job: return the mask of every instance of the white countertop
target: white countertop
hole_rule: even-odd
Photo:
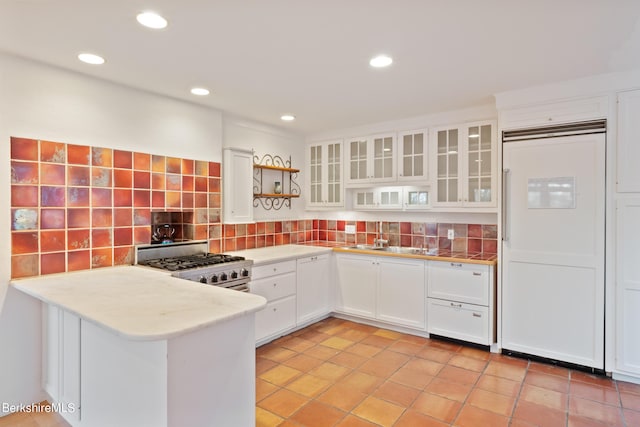
[[[17,289],[46,303],[59,307],[128,339],[135,340],[162,340],[181,335],[257,311],[266,306],[266,299],[260,296],[221,288],[172,277],[167,273],[136,266],[120,266],[12,280],[11,284]]]
[[[274,246],[262,248],[250,249],[240,251],[224,252],[227,254],[245,257],[247,259],[253,260],[254,265],[258,265],[268,263],[282,261],[332,252],[332,248],[328,247],[311,246],[290,244],[286,245]]]

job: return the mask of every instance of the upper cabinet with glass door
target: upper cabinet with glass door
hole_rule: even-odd
[[[435,172],[435,196],[433,202],[433,207],[473,207],[490,208],[496,206],[497,170],[497,144],[496,125],[495,121],[488,121],[433,129],[432,134],[433,142],[432,155]]]
[[[346,170],[347,174],[345,184],[353,186],[367,185],[380,182],[392,182],[396,180],[396,151],[395,137],[392,133],[361,138],[355,138],[347,140],[346,146],[347,154],[347,161]]]
[[[344,196],[342,175],[343,165],[342,140],[310,144],[307,150],[308,190],[307,207],[339,207],[344,206]]]
[[[420,130],[401,132],[398,136],[398,176],[397,178],[399,182],[413,182],[424,185],[428,183],[428,155],[427,148],[428,132],[425,128]]]

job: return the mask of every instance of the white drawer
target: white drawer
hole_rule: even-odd
[[[490,345],[489,333],[490,321],[487,307],[479,306],[444,300],[427,298],[427,330],[429,333],[485,345]]]
[[[274,302],[268,303],[263,310],[256,312],[255,325],[256,341],[260,340],[278,333],[283,332],[295,327],[296,323],[296,300],[294,295]]]
[[[490,286],[494,279],[490,277],[490,268],[486,265],[472,264],[449,262],[430,262],[428,270],[428,292],[427,296],[433,298],[445,299],[473,304],[489,306],[489,294]]]
[[[265,297],[269,302],[283,297],[296,294],[296,274],[293,272],[288,273],[262,279],[256,280],[253,279],[249,284],[250,293],[256,294]]]
[[[296,271],[296,260],[289,260],[291,261],[286,261],[267,264],[252,267],[252,279],[261,279],[267,277]]]

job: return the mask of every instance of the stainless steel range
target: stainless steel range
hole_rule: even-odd
[[[204,241],[191,241],[178,243],[145,245],[136,247],[136,264],[139,265],[171,271],[172,276],[198,282],[240,291],[249,292],[248,284],[251,279],[251,269],[253,262],[242,257],[223,254],[208,253],[208,243]]]

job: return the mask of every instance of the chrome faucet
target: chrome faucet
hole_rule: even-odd
[[[378,228],[378,237],[374,239],[374,247],[378,247],[380,248],[384,247],[385,244],[388,244],[388,240],[382,238],[383,236],[382,221],[379,221]]]

